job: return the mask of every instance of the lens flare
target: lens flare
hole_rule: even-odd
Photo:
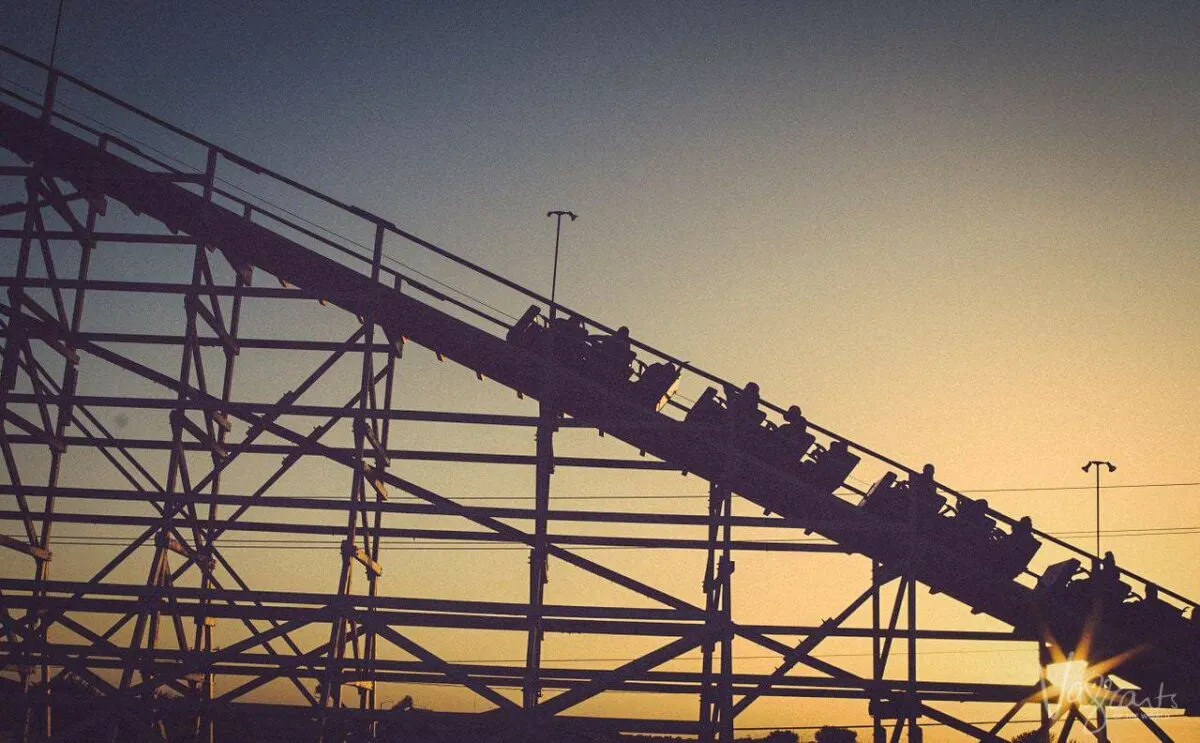
[[[1047,667],[1047,679],[1051,685],[1051,692],[1059,698],[1060,704],[1077,705],[1088,700],[1090,696],[1088,687],[1089,675],[1089,668],[1086,660],[1069,660],[1052,664]]]
[[[1046,667],[1045,686],[1025,701],[1041,699],[1048,701],[1058,700],[1056,719],[1070,708],[1088,705],[1108,705],[1117,700],[1117,695],[1109,682],[1092,683],[1101,679],[1144,650],[1144,646],[1139,646],[1115,656],[1094,661],[1088,659],[1092,650],[1094,623],[1093,617],[1088,616],[1074,651],[1066,653],[1053,637],[1046,636],[1048,663]]]

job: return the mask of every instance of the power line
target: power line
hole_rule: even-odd
[[[1084,490],[1090,491],[1094,490],[1094,486],[1046,486],[1044,487],[1002,488],[982,489],[970,489],[958,491],[964,493],[999,493],[1022,492],[1038,492]],[[1200,486],[1200,482],[1174,482],[1172,483],[1150,483],[1115,485],[1104,485],[1100,490],[1131,489],[1158,488]]]
[[[267,549],[305,551],[318,551],[337,548],[342,542],[331,539],[272,539],[237,538],[218,540],[218,547],[231,550]],[[399,544],[382,544],[381,551],[524,551],[528,546],[518,544],[484,545],[463,544],[463,540],[414,540]],[[1101,533],[1115,538],[1132,537],[1161,537],[1200,534],[1200,525],[1173,527],[1154,527],[1106,530]],[[53,540],[53,544],[64,546],[84,546],[105,547],[122,546],[129,542],[127,538],[114,535],[63,535]],[[754,544],[835,544],[827,539],[812,536],[812,538],[786,538],[753,540]],[[637,545],[576,545],[573,550],[615,550],[648,549]],[[1076,530],[1072,531],[1045,532],[1049,535],[1062,538],[1093,535],[1094,530]],[[19,539],[25,536],[20,533],[7,533],[8,537]],[[143,544],[142,548],[153,548],[153,544]]]
[[[552,501],[623,500],[685,500],[708,499],[708,494],[625,493],[609,495],[553,495]],[[982,494],[1065,491],[1092,491],[1095,486],[1042,486],[1038,487],[985,488],[959,489],[958,492],[965,494]],[[1101,490],[1124,489],[1146,489],[1200,486],[1200,481],[1187,482],[1147,483],[1103,486]],[[459,496],[454,500],[465,501],[507,501],[532,499],[532,495],[505,496],[497,495],[485,495],[483,496]],[[327,497],[318,495],[308,496],[299,495],[290,497],[317,499]]]
[[[709,498],[709,494],[623,493],[608,495],[553,495],[552,501],[560,502],[573,501],[583,501],[696,500]],[[1041,492],[1080,490],[1092,491],[1095,486],[1046,486],[1022,488],[991,488],[961,489],[957,491],[964,494],[979,494]],[[1200,486],[1200,482],[1172,482],[1168,483],[1149,483],[1103,486],[1101,490],[1120,489],[1149,489]],[[455,501],[514,501],[531,500],[533,495],[466,495],[454,497]],[[288,495],[289,498],[318,500],[331,498],[327,495]],[[268,498],[259,505],[271,506]]]

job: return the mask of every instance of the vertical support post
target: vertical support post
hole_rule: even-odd
[[[530,713],[537,707],[541,692],[540,679],[541,649],[543,637],[542,616],[544,603],[544,589],[548,579],[547,540],[550,485],[554,467],[553,435],[557,425],[558,415],[551,395],[549,400],[543,399],[539,406],[539,418],[536,436],[534,540],[529,557],[529,597],[526,669],[523,691],[523,708]],[[553,373],[548,363],[547,374]]]
[[[7,408],[7,393],[15,388],[20,356],[24,342],[24,335],[21,318],[23,291],[23,282],[27,277],[29,258],[34,231],[37,224],[37,209],[38,199],[34,176],[28,176],[25,181],[25,187],[27,202],[15,276],[16,282],[9,292],[12,313],[6,325],[3,365],[0,371],[0,398]],[[23,741],[30,740],[39,726],[35,716],[40,718],[40,726],[47,739],[51,734],[51,715],[48,668],[42,657],[42,684],[39,696],[35,703],[31,655],[24,655],[20,663],[19,672],[21,677],[24,703],[24,718],[22,729]],[[40,632],[35,638],[44,642],[44,638]],[[27,640],[22,643],[27,647],[32,644]],[[43,714],[37,715],[35,711],[40,708]],[[47,96],[52,95],[48,86]],[[40,570],[35,566],[35,575]]]
[[[718,575],[718,563],[719,515],[721,511],[719,491],[714,484],[710,484],[708,504],[708,543],[703,588],[706,598],[705,611],[706,622],[711,624],[716,613],[717,599],[715,591]],[[699,737],[700,743],[714,743],[716,732],[714,727],[715,717],[713,708],[714,696],[713,666],[715,646],[715,641],[710,633],[702,645],[700,703],[699,716],[700,730]]]
[[[183,440],[184,432],[190,425],[187,419],[187,389],[191,383],[193,369],[202,390],[205,382],[197,323],[198,293],[208,272],[205,243],[197,241],[195,245],[190,286],[192,292],[184,296],[185,330],[178,376],[179,390],[176,396],[176,406],[170,411],[171,443],[164,493],[166,497],[155,541],[155,552],[147,578],[148,599],[141,605],[119,687],[123,692],[132,684],[136,653],[145,634],[147,651],[153,649],[157,640],[161,609],[163,605],[162,592],[172,581],[168,558],[175,515],[190,506],[171,497],[190,490],[189,463]],[[210,147],[207,156],[203,196],[211,201],[215,186],[215,176],[219,151]],[[110,731],[110,739],[116,741],[122,737],[120,718],[114,718]],[[193,529],[193,546],[201,544],[200,531]],[[147,666],[141,670],[143,681],[153,675]],[[144,692],[152,697],[155,689]]]
[[[367,722],[366,740],[375,740],[378,735],[378,719],[374,713],[378,707],[376,668],[377,648],[377,634],[372,621],[364,638],[364,666],[369,684],[364,702],[369,714]],[[381,403],[373,398],[373,405],[378,410],[391,411],[395,382],[396,362],[399,357],[398,346],[390,344],[387,355],[383,398]],[[377,418],[371,421],[372,425],[379,424],[375,431],[376,438],[381,444],[375,462],[375,472],[382,472],[388,463],[383,453],[388,450],[391,424],[390,418],[384,417],[381,421]],[[372,564],[380,565],[382,518],[383,510],[377,509],[374,515],[373,529],[368,554]],[[368,571],[368,593],[371,598],[378,597],[380,573]],[[386,499],[383,482],[380,478],[377,482],[376,495],[377,501]],[[378,232],[377,253],[381,258],[383,232]],[[400,292],[401,282],[397,276],[395,289]],[[374,616],[376,609],[373,601],[369,611]]]
[[[35,165],[35,173],[26,178],[25,187],[27,202],[15,276],[16,282],[9,292],[12,313],[7,324],[3,365],[0,375],[0,398],[7,407],[7,393],[15,388],[22,349],[27,340],[21,317],[24,293],[23,282],[27,277],[34,233],[39,224],[37,182],[38,172]],[[44,653],[38,654],[41,684],[35,701],[31,655],[24,655],[19,670],[22,682],[25,709],[22,730],[23,740],[30,740],[38,731],[48,740],[52,732],[52,714],[49,665]],[[35,590],[38,597],[43,595],[40,585],[44,579],[43,574],[49,566],[47,561],[35,558],[34,578],[39,582]],[[37,631],[33,639],[44,646],[48,629],[36,618],[30,618]],[[47,102],[53,99],[52,83],[48,83],[46,94]],[[48,523],[43,521],[43,536],[49,537]],[[19,484],[14,473],[14,484]],[[33,644],[26,639],[25,646]],[[31,364],[30,374],[35,373]]]
[[[730,520],[731,492],[720,483],[710,483],[708,505],[709,520],[706,571],[704,582],[706,619],[710,632],[702,647],[702,671],[700,701],[700,740],[706,743],[732,741],[733,729],[732,694],[732,647],[730,589],[733,566],[730,549],[731,529]],[[721,650],[717,656],[718,643]]]
[[[708,635],[702,647],[702,677],[700,715],[700,735],[703,742],[734,743],[734,721],[732,695],[733,660],[732,643],[731,578],[734,568],[731,552],[732,529],[731,516],[732,493],[726,483],[732,482],[741,465],[740,445],[741,423],[733,405],[735,392],[727,387],[726,392],[725,460],[721,481],[710,482],[708,505],[708,542],[704,588],[706,596],[705,613]],[[714,652],[718,636],[720,647],[719,670],[713,674]]]
[[[910,576],[907,581],[907,611],[908,649],[907,658],[908,672],[909,714],[908,737],[909,743],[921,743],[923,738],[921,729],[918,724],[918,719],[920,715],[920,703],[917,690],[917,647],[916,580]]]
[[[6,341],[3,358],[3,366],[0,375],[0,394],[6,395],[15,385],[21,351],[24,344],[24,330],[21,318],[24,295],[23,283],[28,277],[29,262],[34,233],[38,223],[38,195],[36,175],[29,175],[25,179],[26,206],[16,268],[14,275],[15,282],[9,293],[12,314],[7,324]]]
[[[1051,723],[1051,715],[1049,707],[1048,690],[1049,686],[1048,669],[1050,662],[1050,653],[1048,640],[1043,638],[1038,640],[1039,672],[1039,683],[1041,691],[1041,697],[1039,706],[1040,712],[1041,729],[1047,731],[1047,736]]]
[[[212,572],[215,568],[216,532],[212,525],[218,523],[219,510],[216,499],[221,489],[221,470],[217,469],[211,479],[206,523],[210,526],[200,530],[200,542],[195,545],[197,563],[201,573],[199,603],[202,610],[194,617],[193,655],[206,656],[212,653],[215,619],[205,611],[212,603],[209,593],[216,586]],[[234,291],[231,302],[227,332],[227,342],[223,346],[225,364],[222,377],[221,400],[227,404],[231,401],[234,375],[243,291],[249,282],[248,277],[235,268]],[[199,700],[193,727],[193,743],[213,743],[215,739],[215,725],[210,707],[215,693],[215,674],[206,670],[198,680],[192,680],[192,691]],[[224,450],[229,428],[226,409],[208,411],[209,420],[218,422],[214,429],[215,450]],[[210,166],[206,174],[205,196],[211,199],[215,183],[216,152],[210,153]],[[219,319],[220,313],[216,298],[212,295],[213,317]],[[197,294],[197,303],[202,299]]]
[[[180,389],[177,398],[178,405],[171,413],[172,444],[168,464],[168,472],[165,492],[169,496],[182,492],[186,495],[191,489],[187,453],[183,443],[184,430],[191,425],[187,422],[186,389],[190,383],[193,365],[200,389],[206,388],[197,318],[201,290],[210,271],[204,242],[196,242],[190,292],[184,299],[186,321],[182,356],[179,375]],[[164,505],[160,530],[156,537],[155,559],[148,578],[153,594],[147,648],[152,648],[157,640],[160,610],[163,603],[158,592],[169,585],[172,577],[167,558],[171,537],[171,523],[176,513],[188,508],[195,515],[195,503],[172,504],[169,497]],[[203,193],[205,200],[211,200],[215,187],[215,176],[219,154],[215,148],[208,148]],[[193,528],[193,549],[200,549],[207,539],[198,528]],[[207,632],[202,618],[197,617],[196,639],[200,640]],[[214,466],[216,462],[216,438],[211,438]],[[207,586],[207,570],[202,568],[202,586]],[[200,648],[193,646],[193,652],[201,652]],[[196,731],[202,726],[197,718]],[[122,677],[122,689],[128,681]],[[143,616],[138,616],[138,622],[143,623]],[[149,671],[143,671],[144,679]]]
[[[733,642],[731,597],[731,581],[734,565],[731,554],[731,515],[732,493],[727,489],[721,487],[722,549],[718,571],[719,577],[719,613],[722,632],[721,647],[721,669],[717,703],[720,726],[720,743],[734,743],[734,718],[732,710]]]
[[[378,433],[377,417],[369,414],[376,410],[375,378],[374,369],[375,307],[367,306],[362,315],[364,345],[358,406],[359,415],[352,424],[355,468],[353,472],[351,494],[352,507],[348,512],[346,533],[341,548],[342,561],[335,604],[339,609],[347,605],[345,599],[351,595],[354,562],[361,562],[366,570],[368,594],[377,595],[377,581],[381,573],[378,561],[378,530],[372,530],[367,515],[367,490],[369,486],[382,499],[383,486],[379,476],[388,463]],[[346,739],[347,731],[342,699],[346,647],[349,643],[362,669],[355,679],[360,709],[369,712],[366,719],[374,721],[373,711],[375,679],[373,673],[375,643],[368,633],[360,631],[352,617],[338,613],[332,621],[326,668],[319,701],[321,707],[320,742],[327,743]],[[379,282],[386,229],[381,223],[376,225],[371,274],[372,282]],[[380,512],[376,509],[374,523],[380,523]],[[367,733],[375,735],[372,723]]]
[[[377,636],[371,623],[363,637],[363,672],[360,678],[365,687],[360,686],[360,709],[367,713],[364,734],[365,740],[376,740],[378,729],[375,713],[377,702],[377,685],[376,670]],[[364,382],[369,385],[362,390],[364,401],[359,401],[375,411],[390,409],[394,381],[395,363],[395,350],[389,350],[386,359],[386,380],[382,406],[376,395],[373,342],[375,308],[367,309],[367,344]],[[390,464],[387,455],[389,422],[386,418],[381,422],[377,416],[360,421],[361,428],[375,443],[375,454],[371,469],[376,503],[387,498],[381,475]],[[370,529],[364,533],[364,549],[367,559],[367,594],[373,600],[379,593],[382,510],[376,507]],[[371,275],[373,282],[378,283],[381,277],[383,252],[386,230],[382,224],[377,224],[373,253]],[[373,601],[369,612],[376,612]],[[364,518],[363,527],[368,527]]]
[[[80,255],[77,274],[79,284],[74,293],[70,325],[65,342],[71,347],[81,326],[85,294],[85,283],[88,276],[94,243],[92,237],[97,217],[97,209],[94,202],[90,200],[84,225],[85,234],[80,242]],[[78,372],[75,363],[64,361],[62,392],[65,400],[59,407],[54,435],[57,440],[62,440],[73,417],[73,398],[78,384]],[[45,554],[50,554],[55,510],[55,498],[50,494],[45,501],[39,545]],[[43,656],[41,667],[41,677],[46,696],[42,721],[44,739],[50,739],[52,732],[52,707],[50,701],[50,673],[48,660]],[[60,449],[52,449],[47,484],[51,493],[58,487],[64,451]],[[50,559],[38,559],[35,574],[37,597],[45,596],[44,583],[50,581]],[[37,638],[44,644],[48,641],[48,625],[39,623]]]
[[[884,676],[886,661],[882,654],[881,621],[881,579],[882,565],[877,561],[873,560],[871,577],[872,583],[871,605],[872,617],[872,678],[877,686],[881,685]],[[886,743],[886,730],[884,726],[881,705],[882,699],[875,693],[871,699],[871,709],[873,728],[873,743]]]

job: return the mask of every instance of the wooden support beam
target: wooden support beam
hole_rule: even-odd
[[[387,485],[383,480],[374,473],[374,468],[368,463],[364,461],[364,476],[366,481],[375,493],[378,500],[385,502],[389,500],[389,493]]]
[[[181,411],[172,411],[170,418],[173,425],[180,427],[187,431],[205,448],[211,451],[214,456],[221,459],[228,457],[229,453],[224,445],[209,436],[208,432],[190,419]]]
[[[35,317],[22,316],[18,321],[23,325],[26,338],[36,338],[42,341],[73,365],[78,365],[80,359],[75,349],[66,340],[70,335],[68,331],[60,325],[57,319],[27,295],[20,297],[19,305],[30,309]],[[18,303],[14,301],[14,310],[18,309]]]
[[[206,306],[200,298],[194,295],[188,295],[186,301],[188,308],[194,311],[213,331],[229,353],[237,356],[240,352],[239,343],[228,333],[223,322]]]
[[[232,428],[228,415],[226,413],[216,410],[210,410],[208,413],[208,417],[221,429],[228,433]]]
[[[375,434],[373,427],[366,419],[360,418],[355,420],[354,425],[355,430],[363,436],[370,445],[374,453],[376,458],[382,460],[384,467],[390,466],[390,459],[387,452]]]
[[[6,406],[0,413],[0,417],[26,432],[29,437],[38,443],[46,445],[54,451],[61,453],[66,452],[67,444],[65,440],[57,437],[41,428],[26,420],[11,408]],[[18,443],[18,437],[9,436],[10,440],[14,443]]]
[[[368,577],[378,577],[382,576],[383,570],[380,564],[371,558],[363,548],[357,546],[348,540],[342,542],[341,550],[344,555],[362,564],[366,569]]]
[[[50,561],[53,553],[38,546],[30,544],[6,535],[0,533],[0,546],[6,547],[13,550],[27,554],[36,559],[42,561]]]

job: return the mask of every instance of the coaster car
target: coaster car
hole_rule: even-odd
[[[612,334],[589,335],[582,319],[576,316],[557,317],[548,324],[540,316],[540,308],[532,304],[506,334],[507,340],[513,344],[553,359],[555,363],[569,367],[620,392],[631,394],[637,403],[658,410],[665,406],[678,387],[680,368],[669,362],[645,363],[637,359],[631,344],[628,328],[622,327]]]

